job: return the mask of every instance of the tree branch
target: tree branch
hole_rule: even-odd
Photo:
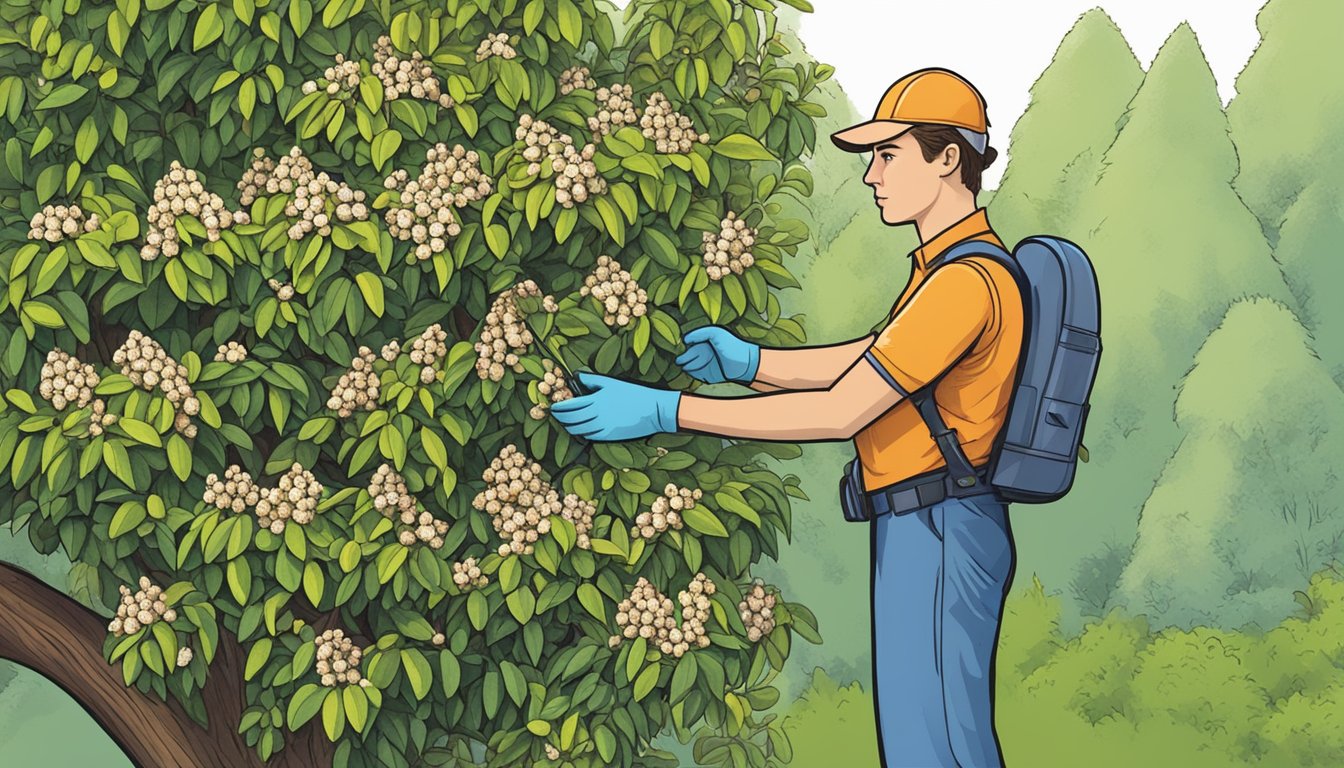
[[[107,632],[105,620],[16,566],[0,563],[0,610],[15,620],[0,623],[0,656],[22,665],[48,678],[79,702],[137,766],[259,766],[263,764],[235,730],[242,711],[241,674],[227,663],[211,671],[210,682],[201,692],[212,726],[202,730],[175,701],[163,702],[124,685],[118,665],[109,665],[103,660],[102,645]]]

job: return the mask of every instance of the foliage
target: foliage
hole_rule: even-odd
[[[854,681],[844,686],[837,683],[825,669],[814,667],[807,688],[792,704],[782,722],[782,728],[789,734],[794,750],[793,764],[800,766],[841,765],[850,766],[869,766],[879,764],[871,694]]]
[[[588,0],[367,4],[361,0],[217,3],[122,0],[118,3],[10,8],[1,40],[5,162],[0,173],[0,374],[6,387],[0,457],[12,501],[0,513],[45,553],[62,547],[106,606],[116,603],[117,586],[151,574],[180,612],[171,628],[108,639],[105,652],[139,691],[177,698],[200,721],[200,688],[220,644],[236,638],[246,651],[247,709],[238,728],[264,759],[283,748],[287,733],[318,716],[341,764],[472,764],[470,745],[487,746],[490,766],[541,758],[549,739],[572,765],[653,765],[663,758],[644,746],[670,723],[684,735],[701,722],[696,745],[714,765],[761,765],[780,754],[778,730],[751,713],[774,703],[770,681],[784,665],[794,633],[819,642],[812,614],[799,603],[780,604],[777,629],[758,645],[746,643],[734,606],[754,562],[778,555],[798,480],[767,469],[764,460],[798,455],[788,446],[670,435],[632,444],[579,445],[560,429],[528,419],[542,349],[497,383],[472,376],[474,327],[498,292],[529,277],[560,298],[560,311],[533,318],[545,341],[605,372],[680,387],[671,362],[683,328],[718,322],[768,346],[803,341],[799,320],[782,315],[773,290],[797,284],[784,262],[809,235],[805,222],[778,216],[780,196],[809,194],[812,178],[799,159],[816,147],[810,94],[830,73],[815,65],[781,66],[773,2],[631,3],[617,41],[609,5]],[[285,194],[259,197],[245,223],[210,241],[192,217],[178,218],[181,256],[143,262],[137,252],[151,184],[176,160],[199,172],[209,188],[227,194],[258,146],[276,157],[298,143],[317,168],[372,196],[390,170],[415,167],[436,142],[468,144],[497,186],[482,205],[468,207],[450,249],[421,262],[373,219],[289,241]],[[599,83],[629,82],[639,100],[660,89],[712,139],[685,156],[657,154],[635,128],[601,139],[594,160],[610,189],[571,209],[558,206],[547,182],[528,175],[513,128],[524,112],[582,136],[596,107],[591,89],[558,94],[559,71],[583,62]],[[558,523],[530,555],[499,558],[487,516],[470,507],[483,466],[509,442],[546,466],[557,489],[599,501],[592,551],[576,548],[572,529]],[[701,569],[719,584],[709,647],[675,661],[637,642],[608,648],[614,606],[641,574],[671,593]],[[312,525],[289,524],[280,536],[201,502],[205,476],[238,462],[262,483],[298,461],[329,489]],[[409,97],[387,102],[372,81],[351,99],[299,91],[341,52],[367,60],[382,33],[403,56],[420,50],[455,102],[448,110]],[[375,409],[337,420],[325,400],[358,346],[410,338],[437,321],[457,337],[434,381],[421,384],[416,365],[376,362],[382,393]],[[149,333],[183,364],[201,406],[199,435],[174,434],[171,404],[105,368],[129,329]],[[380,462],[392,464],[424,506],[451,524],[441,550],[399,544],[363,486]],[[103,369],[97,392],[120,421],[91,437],[88,407],[59,412],[35,396],[42,359],[57,346]],[[650,312],[626,328],[610,328],[576,289],[600,252],[621,260],[650,295]],[[754,270],[710,284],[697,253],[700,234],[732,210],[760,229]],[[313,671],[315,623],[333,622],[365,640],[367,688],[323,689]],[[666,482],[703,488],[706,504],[686,529],[645,544],[624,531]],[[24,243],[29,219],[45,204],[70,201],[102,217],[102,228],[58,245]],[[500,28],[521,34],[517,58],[473,60],[477,41]],[[450,561],[477,555],[491,584],[466,596],[451,581]],[[243,364],[209,362],[213,348],[240,340],[251,354]],[[293,283],[296,299],[280,303],[265,287],[269,277]],[[185,670],[170,666],[178,645],[198,650]],[[370,207],[385,211],[393,194],[384,190]]]
[[[990,213],[997,232],[1010,246],[1024,237],[1044,233],[1059,234],[1067,238],[1082,238],[1085,233],[1071,230],[1078,201],[1094,183],[1101,158],[1116,137],[1126,106],[1143,80],[1143,70],[1116,24],[1101,8],[1095,8],[1083,13],[1061,42],[1050,63],[1031,88],[1031,102],[1012,130],[1012,139],[1007,148],[1012,160],[996,191]]]
[[[1253,621],[1268,627],[1293,611],[1292,588],[1344,552],[1344,521],[1338,507],[1339,481],[1332,469],[1335,457],[1344,452],[1344,398],[1311,348],[1310,338],[1291,311],[1275,301],[1259,299],[1237,302],[1201,348],[1176,400],[1176,419],[1185,436],[1144,507],[1133,553],[1118,590],[1132,611],[1146,613],[1155,626],[1209,624],[1236,626]]]

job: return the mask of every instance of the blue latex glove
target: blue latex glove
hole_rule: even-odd
[[[578,374],[579,380],[589,393],[551,404],[549,411],[570,434],[594,441],[616,441],[643,438],[657,433],[678,431],[677,414],[681,392],[648,387],[619,379],[584,372]]]
[[[688,374],[707,383],[719,383],[727,381],[749,384],[755,379],[759,366],[760,346],[743,340],[721,326],[707,326],[690,331],[682,339],[687,348],[675,361]]]

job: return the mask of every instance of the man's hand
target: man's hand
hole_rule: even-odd
[[[687,349],[675,361],[688,374],[707,383],[719,383],[727,381],[749,384],[755,379],[759,365],[760,355],[760,346],[743,340],[721,326],[709,326],[693,330],[682,337]]]
[[[652,388],[619,379],[588,373],[579,373],[580,383],[589,390],[588,394],[555,403],[550,406],[550,412],[570,434],[594,441],[616,441],[643,438],[657,433],[678,431],[677,414],[681,392]]]

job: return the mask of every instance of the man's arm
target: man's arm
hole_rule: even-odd
[[[811,390],[831,387],[858,360],[874,341],[875,333],[862,338],[829,346],[788,349],[762,348],[756,379],[748,386],[759,392],[775,392],[789,390]]]
[[[891,383],[860,355],[868,347],[864,346],[854,355],[858,358],[829,388],[771,393],[735,398],[714,398],[683,394],[676,419],[681,430],[726,437],[795,442],[838,440],[848,440],[908,394]]]

